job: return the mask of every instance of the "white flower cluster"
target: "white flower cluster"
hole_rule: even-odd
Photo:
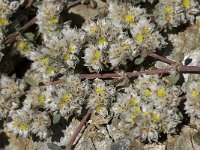
[[[186,99],[187,99],[185,103],[185,107],[184,109],[186,110],[186,114],[187,114],[191,117],[200,119],[200,84],[199,77],[200,77],[199,75],[197,80],[193,79],[191,82],[191,80],[185,83],[184,84],[182,88],[183,88],[183,89],[186,93]]]
[[[39,88],[40,87],[32,87],[28,92],[24,101],[23,100],[23,105],[21,109],[14,110],[18,107],[16,99],[24,92],[21,91],[23,86],[20,88],[16,86],[16,83],[2,75],[1,84],[2,89],[1,92],[1,100],[0,107],[1,119],[7,116],[11,117],[11,121],[7,123],[7,127],[9,131],[11,131],[17,135],[23,136],[25,137],[29,136],[33,134],[37,135],[40,139],[44,139],[48,138],[51,132],[48,128],[51,124],[49,113],[53,114],[58,113],[65,118],[68,119],[68,117],[74,114],[79,115],[81,113],[83,102],[84,104],[89,91],[87,82],[81,82],[78,76],[69,76],[67,79],[66,77],[64,82],[55,86],[51,86],[51,85]],[[14,101],[9,106],[5,105],[12,100]],[[8,100],[5,99],[10,96]],[[41,111],[45,109],[47,111]]]
[[[96,21],[91,21],[87,23],[79,30],[70,28],[69,24],[65,23],[61,30],[58,25],[59,14],[62,9],[62,3],[49,2],[47,1],[42,4],[39,8],[37,18],[37,22],[40,31],[43,35],[44,41],[43,46],[35,48],[32,44],[26,41],[26,39],[21,39],[16,45],[18,50],[24,55],[33,61],[30,71],[25,74],[35,81],[45,83],[51,81],[56,76],[60,74],[66,74],[70,69],[74,69],[80,58],[79,52],[82,47],[86,47],[83,58],[85,62],[85,66],[87,66],[91,72],[95,71],[96,72],[111,68],[112,69],[121,65],[125,65],[127,60],[132,60],[139,55],[140,50],[145,49],[154,50],[163,47],[165,44],[164,39],[155,29],[154,25],[146,17],[145,10],[140,8],[129,5],[118,5],[115,3],[110,3],[109,8],[108,16],[103,19],[99,19]],[[116,16],[116,10],[121,13]],[[83,45],[87,42],[86,46]],[[131,37],[129,34],[130,31]],[[50,21],[54,20],[54,22]]]
[[[37,22],[40,31],[43,35],[44,42],[42,46],[35,47],[32,43],[28,41],[24,38],[22,38],[16,43],[16,47],[19,52],[33,62],[30,71],[26,72],[26,76],[34,80],[37,85],[41,82],[46,83],[52,80],[52,79],[60,74],[68,74],[70,71],[70,69],[74,69],[79,60],[78,56],[83,42],[84,36],[82,32],[75,29],[70,28],[69,24],[66,22],[60,30],[58,23],[59,18],[59,14],[63,7],[63,3],[58,3],[51,1],[45,1],[39,8],[37,16]]]
[[[48,136],[50,132],[49,133],[48,128],[50,125],[50,118],[47,112],[34,111],[30,110],[27,111],[23,109],[21,109],[14,111],[11,115],[12,121],[7,123],[7,128],[10,132],[11,131],[17,135],[21,136],[26,137],[30,135],[30,133],[34,133],[35,134],[41,139],[46,139]]]
[[[25,110],[36,109],[40,109],[40,108],[48,110],[52,112],[58,111],[63,117],[67,118],[73,114],[76,113],[80,114],[81,112],[81,106],[85,100],[85,96],[87,96],[87,92],[88,86],[86,82],[81,82],[79,77],[77,76],[70,76],[66,78],[64,78],[64,82],[55,86],[51,85],[39,88],[40,87],[32,87],[26,96],[26,98],[24,102],[23,101],[24,108]]]
[[[179,88],[168,83],[161,79],[157,75],[151,76],[153,75],[146,75],[136,79],[134,83],[128,87],[124,88],[123,92],[119,92],[117,98],[116,102],[112,108],[116,117],[120,117],[120,121],[118,124],[119,128],[127,128],[131,131],[130,135],[143,141],[147,139],[151,142],[152,141],[157,141],[160,133],[175,133],[176,127],[181,121],[181,117],[178,110],[177,105],[178,107],[180,101],[178,97],[181,93]]]
[[[1,119],[5,118],[11,114],[13,110],[19,107],[19,103],[20,103],[19,99],[24,93],[25,86],[25,82],[22,80],[16,80],[9,77],[5,75],[1,75],[0,78],[0,119]]]
[[[26,76],[31,78],[36,81],[37,85],[40,82],[46,83],[52,80],[52,78],[60,74],[66,74],[71,71],[70,70],[70,69],[74,69],[77,63],[79,62],[78,55],[79,52],[81,47],[81,43],[83,42],[83,38],[82,34],[75,29],[71,29],[67,23],[60,32],[57,32],[54,36],[54,33],[50,34],[52,38],[45,42],[43,47],[34,47],[32,43],[29,42],[25,39],[21,38],[16,44],[17,49],[22,55],[26,56],[29,60],[33,61],[31,68],[26,74]],[[56,67],[59,66],[61,67]]]
[[[95,22],[91,21],[84,26],[83,25],[83,29],[86,33],[85,41],[89,41],[87,47],[85,50],[85,54],[84,59],[86,63],[85,65],[89,67],[90,71],[94,71],[98,72],[104,69],[109,68],[109,64],[111,64],[111,69],[120,65],[125,65],[127,60],[132,60],[139,55],[140,50],[147,49],[153,51],[162,47],[166,44],[163,37],[159,33],[159,32],[155,30],[154,24],[148,19],[145,10],[139,7],[135,7],[129,4],[123,4],[119,5],[116,3],[109,3],[108,14],[104,19],[100,19]]]
[[[41,6],[39,6],[38,10],[37,19],[37,23],[39,27],[39,31],[44,34],[43,35],[44,41],[48,41],[52,36],[53,33],[56,34],[56,32],[58,29],[58,25],[60,13],[62,11],[63,7],[63,3],[59,2],[56,2],[51,0],[47,0],[43,2]]]
[[[109,67],[106,67],[109,60],[110,58],[110,62],[112,66],[112,67],[116,67],[123,60],[122,64],[126,62],[124,61],[129,58],[133,58],[137,51],[133,43],[133,40],[126,35],[126,34],[122,32],[122,28],[117,26],[108,19],[107,18],[105,19],[101,19],[96,22],[90,22],[83,27],[83,30],[85,30],[86,34],[85,40],[89,42],[86,49],[85,50],[85,54],[84,59],[86,64],[84,65],[88,66],[91,72],[95,71],[97,72]]]
[[[160,0],[158,4],[157,4],[155,8],[154,13],[155,20],[157,23],[161,28],[165,27],[169,27],[170,28],[179,26],[181,23],[185,23],[188,22],[193,23],[195,18],[194,15],[195,15],[200,12],[200,7],[197,1],[195,0]]]
[[[200,119],[200,102],[199,104],[200,98],[200,75],[198,74],[186,74],[188,75],[184,75],[185,79],[185,83],[183,84],[182,89],[185,93],[186,91],[186,100],[184,110],[185,108],[186,114],[187,114],[193,119]],[[187,59],[191,59],[191,61],[189,65],[187,66],[199,66],[200,64],[200,49],[198,48],[190,52],[186,53],[185,58],[184,56],[184,61]],[[199,122],[197,125],[198,126],[200,126]]]
[[[107,86],[105,82],[103,80],[99,79],[95,79],[94,83],[93,84],[92,90],[90,95],[89,95],[87,107],[88,107],[96,112],[102,116],[107,117],[109,113],[109,111],[108,111],[111,105],[115,99],[116,92],[115,88],[111,86]]]
[[[13,1],[5,0],[0,0],[0,62],[3,56],[3,52],[2,54],[1,51],[4,47],[3,40],[4,42],[5,37],[6,27],[9,23],[9,17],[18,9],[19,5],[23,3],[25,1],[23,0],[17,0]]]
[[[172,43],[174,48],[171,55],[170,54],[170,58],[187,65],[188,66],[199,66],[200,64],[200,48],[199,50],[200,44],[199,45],[200,40],[199,35],[200,31],[199,24],[199,17],[197,17],[195,22],[194,25],[189,27],[183,32],[178,33],[178,35],[172,34],[169,35],[169,39]],[[184,107],[185,113],[191,117],[190,123],[198,127],[200,126],[199,119],[200,118],[199,114],[199,110],[200,106],[198,101],[200,100],[199,87],[199,74],[183,74],[185,82],[182,86],[182,91],[186,92],[186,97],[185,95],[186,100],[184,104],[185,105]],[[196,36],[195,37],[195,38],[192,37]],[[165,66],[168,67],[170,66]]]

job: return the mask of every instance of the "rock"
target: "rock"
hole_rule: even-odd
[[[125,134],[119,129],[111,124],[112,125],[107,125],[107,128],[109,133],[112,138],[112,139],[116,141],[118,139],[126,137],[125,136]]]
[[[166,150],[173,150],[175,144],[177,140],[178,136],[174,136],[168,135],[167,138],[167,140],[165,144],[166,146]]]
[[[193,136],[191,140],[192,140],[194,150],[200,150],[200,132],[196,132]]]
[[[182,134],[177,140],[174,147],[174,150],[193,150],[192,144],[189,136],[184,134]]]
[[[75,6],[70,9],[69,8],[69,13],[73,13],[81,16],[86,20],[89,20],[93,18],[98,15],[98,13],[96,9],[93,9],[89,7],[86,5],[79,5]]]
[[[69,9],[69,13],[73,13],[81,16],[86,20],[94,19],[95,17],[96,16],[97,16],[105,12],[107,8],[107,6],[108,4],[103,2],[100,0],[92,0],[91,2],[90,0],[90,5],[83,5],[83,4],[75,6]],[[98,7],[95,9],[91,8],[93,7],[97,7],[96,6]]]
[[[144,146],[144,150],[166,150],[166,145],[161,144],[157,144],[153,143],[155,144],[148,144]]]
[[[109,150],[113,142],[112,141],[110,138],[107,138],[101,141],[94,141],[94,143],[96,150]]]
[[[46,143],[50,142],[50,139],[49,139],[45,142],[32,142],[34,141],[30,138],[17,137],[14,135],[8,132],[7,131],[7,136],[8,134],[10,144],[3,149],[6,150],[48,150],[47,144]]]
[[[111,146],[111,150],[130,150],[131,143],[128,139],[122,138],[120,139],[119,139],[112,144]]]
[[[176,142],[173,150],[200,150],[200,132],[197,132],[197,130],[189,127],[190,126],[185,126],[182,130],[182,132],[180,136],[178,138]]]
[[[82,137],[78,143],[78,144],[75,148],[74,150],[95,150],[94,144],[93,143],[91,139],[89,138],[84,138]]]
[[[102,128],[98,128],[101,129],[97,132],[98,134],[98,132],[102,134],[103,135],[102,137],[104,138],[98,138],[100,139],[96,138],[93,138],[93,142],[95,146],[96,150],[109,150],[113,142],[112,143],[112,139],[111,139],[107,130],[105,127],[100,127]]]

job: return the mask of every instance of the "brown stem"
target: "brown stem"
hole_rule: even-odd
[[[35,0],[28,0],[28,1],[25,7],[26,9],[31,7],[34,1]]]
[[[90,116],[92,112],[92,111],[89,110],[85,116],[84,116],[79,125],[76,129],[68,144],[65,149],[66,150],[71,150],[74,142],[75,142],[76,139],[82,128],[87,121]]]
[[[99,74],[93,73],[95,74],[80,74],[80,78],[83,79],[88,79],[101,78],[101,79],[106,78],[114,78],[121,77],[121,75],[120,74],[112,73]]]
[[[182,65],[178,67],[178,69],[179,71],[184,73],[189,72],[187,73],[195,72],[199,72],[200,74],[200,66],[186,66]]]
[[[23,26],[22,27],[20,30],[21,31],[16,31],[16,32],[9,35],[8,36],[7,40],[5,42],[6,44],[10,44],[10,45],[14,43],[17,39],[17,36],[21,34],[19,33],[23,33],[24,32],[31,26],[35,23],[37,18],[35,17],[32,18],[32,19]]]
[[[171,68],[159,69],[154,70],[150,70],[134,72],[128,72],[123,75],[124,74],[119,75],[121,74],[114,73],[98,74],[80,74],[80,78],[83,79],[89,79],[102,78],[100,79],[107,78],[114,78],[113,81],[110,82],[111,85],[116,84],[122,81],[123,81],[124,77],[128,76],[126,77],[130,78],[135,77],[146,74],[147,75],[163,74],[170,73],[172,69],[176,69],[177,68],[172,67]],[[200,70],[200,66],[187,66],[181,65],[177,67],[178,72],[179,71],[183,73],[192,72],[196,72],[196,73],[198,72],[199,74]]]
[[[162,61],[163,62],[167,63],[168,64],[173,65],[178,64],[176,62],[167,58],[163,56],[161,56],[155,53],[151,52],[147,54],[149,55],[148,56],[155,58]]]
[[[115,85],[123,81],[124,79],[124,77],[120,77],[122,78],[116,78],[112,80],[109,84],[110,85]]]
[[[37,19],[36,16],[34,17],[28,22],[20,29],[20,32],[24,32],[25,31],[36,22]]]
[[[126,77],[131,78],[136,77],[142,75],[147,75],[164,74],[171,73],[172,69],[176,69],[176,68],[172,67],[169,68],[161,69],[150,70],[134,72],[129,72],[122,74],[113,73],[97,74],[80,74],[80,78],[83,79],[92,79],[99,78],[103,79],[108,78],[106,79],[114,78],[109,84],[113,85],[118,83],[122,81]],[[181,65],[177,67],[177,70],[180,72],[184,73],[188,73],[192,72],[196,73],[200,73],[200,66],[185,66]],[[60,79],[55,81],[49,83],[49,84],[39,86],[41,87],[50,85],[54,85],[59,84],[65,82],[65,80],[64,79]],[[25,92],[29,92],[29,89],[28,91]]]

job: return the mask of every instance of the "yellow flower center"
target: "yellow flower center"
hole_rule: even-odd
[[[97,87],[96,89],[96,93],[99,94],[103,94],[105,91],[105,89],[101,87]]]
[[[141,42],[143,39],[143,35],[140,33],[139,32],[136,36],[136,40],[137,42]]]
[[[96,50],[95,51],[93,55],[93,57],[91,61],[92,65],[98,58],[99,60],[100,55],[101,55],[100,51]]]
[[[182,0],[182,3],[181,3],[185,8],[186,6],[186,8],[190,6],[190,0]]]
[[[48,67],[46,69],[46,73],[49,74],[51,74],[53,70],[52,68]]]
[[[155,80],[151,78],[150,77],[149,82],[151,82],[151,83],[155,81]]]
[[[150,90],[149,89],[145,89],[144,92],[145,95],[148,96],[150,95]]]
[[[164,11],[166,14],[170,14],[171,12],[171,7],[167,5],[164,10]]]
[[[68,101],[69,99],[69,94],[68,93],[64,93],[62,96],[62,98],[64,101]]]
[[[48,21],[52,23],[56,23],[58,20],[58,18],[54,16],[54,17],[49,18]]]
[[[129,105],[136,105],[137,104],[137,100],[135,98],[131,98],[129,103],[131,104]]]
[[[64,54],[64,56],[63,56],[65,60],[68,60],[70,58],[70,54],[66,53],[68,54]]]
[[[130,122],[134,122],[135,116],[136,115],[131,114],[129,118],[130,120]]]
[[[19,41],[17,44],[18,48],[24,52],[30,51],[29,50],[27,43],[24,41]]]
[[[47,63],[49,62],[49,58],[44,58],[43,57],[42,62]]]
[[[153,120],[158,121],[159,120],[159,116],[156,114],[152,114],[151,117]]]
[[[26,130],[28,128],[27,125],[23,124],[22,125],[21,124],[19,128],[22,130]]]
[[[158,89],[160,90],[157,90],[157,95],[161,97],[164,96],[165,92],[166,91],[162,89]]]
[[[101,105],[97,105],[95,108],[96,111],[102,111],[103,110],[103,106]]]
[[[6,24],[8,23],[6,22],[8,22],[6,18],[1,18],[0,16],[0,26],[2,26]]]
[[[145,115],[149,115],[151,113],[147,111],[144,111],[143,114]]]
[[[45,102],[44,101],[44,96],[42,95],[41,94],[38,98],[38,102],[41,103]]]
[[[140,114],[140,107],[136,107],[134,110],[134,113],[138,114],[139,112]]]
[[[72,52],[74,50],[74,46],[72,44],[68,44],[68,47],[67,47],[70,52]]]
[[[198,91],[195,89],[192,90],[192,95],[193,97],[197,97],[198,95]]]
[[[126,14],[128,15],[124,15],[124,18],[127,23],[133,22],[134,19],[132,15]]]
[[[106,38],[100,38],[97,40],[97,44],[100,44],[98,45],[103,44],[106,42]]]

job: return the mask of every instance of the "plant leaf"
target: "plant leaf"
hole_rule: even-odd
[[[170,75],[168,78],[168,79],[171,84],[175,84],[179,81],[180,77],[180,74],[175,74],[177,75]]]
[[[55,124],[59,122],[60,121],[61,115],[59,114],[55,114],[53,117],[53,124]]]
[[[138,57],[140,58],[136,58],[134,62],[136,65],[139,65],[145,60],[144,57]]]
[[[36,86],[36,84],[34,80],[28,77],[24,77],[25,82],[30,85],[32,86]]]
[[[25,33],[24,35],[28,40],[33,41],[35,36],[33,33],[29,32]]]
[[[59,146],[53,143],[47,143],[48,148],[52,150],[62,150]]]

